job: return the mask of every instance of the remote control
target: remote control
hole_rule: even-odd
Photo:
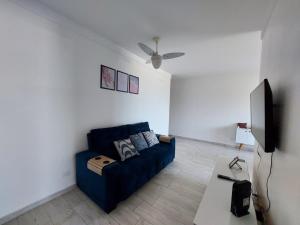
[[[219,174],[217,176],[218,178],[230,181],[234,181],[233,182],[239,181],[239,180],[223,175]]]

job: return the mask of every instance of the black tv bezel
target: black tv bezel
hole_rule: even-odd
[[[262,87],[260,86],[264,86],[265,107],[265,111],[264,109],[265,115],[265,142],[264,151],[270,153],[275,151],[275,138],[274,133],[275,135],[274,128],[274,122],[273,101],[273,97],[271,88],[269,83],[267,79],[265,79],[251,92],[250,97],[251,118],[251,131],[257,142],[262,146],[258,138],[255,133],[252,129],[252,122],[253,114],[252,116],[253,111],[252,106],[252,96],[254,92]]]

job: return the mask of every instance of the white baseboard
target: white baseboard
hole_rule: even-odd
[[[212,144],[228,147],[237,149],[239,148],[239,144],[228,144],[217,142],[205,140],[198,139],[187,137],[175,135],[171,135],[176,137],[179,138],[187,139],[189,140],[201,142]],[[243,150],[250,151],[252,152],[253,151],[253,147],[252,146],[248,146],[246,145]]]
[[[66,193],[75,188],[77,186],[74,184],[70,186],[49,196],[31,204],[26,206],[23,208],[5,216],[1,218],[0,219],[0,225],[8,222],[29,211],[49,201],[53,200],[53,199]]]

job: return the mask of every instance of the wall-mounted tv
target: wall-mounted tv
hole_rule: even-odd
[[[273,114],[273,101],[271,88],[267,79],[266,79],[254,90],[253,90],[250,96],[251,108],[251,129],[252,133],[257,141],[264,150],[266,152],[273,152],[275,149],[275,144]]]

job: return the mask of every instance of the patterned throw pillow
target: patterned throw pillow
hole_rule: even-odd
[[[135,147],[137,151],[141,151],[149,147],[148,146],[148,145],[142,133],[138,133],[138,134],[131,135],[130,138],[130,139],[132,143]]]
[[[151,147],[157,144],[159,144],[159,141],[156,136],[154,132],[152,131],[146,131],[148,132],[143,132],[143,134],[149,147]]]
[[[139,154],[138,152],[133,145],[130,139],[124,139],[122,140],[114,141],[114,144],[121,158],[121,161],[125,161],[127,159]]]

